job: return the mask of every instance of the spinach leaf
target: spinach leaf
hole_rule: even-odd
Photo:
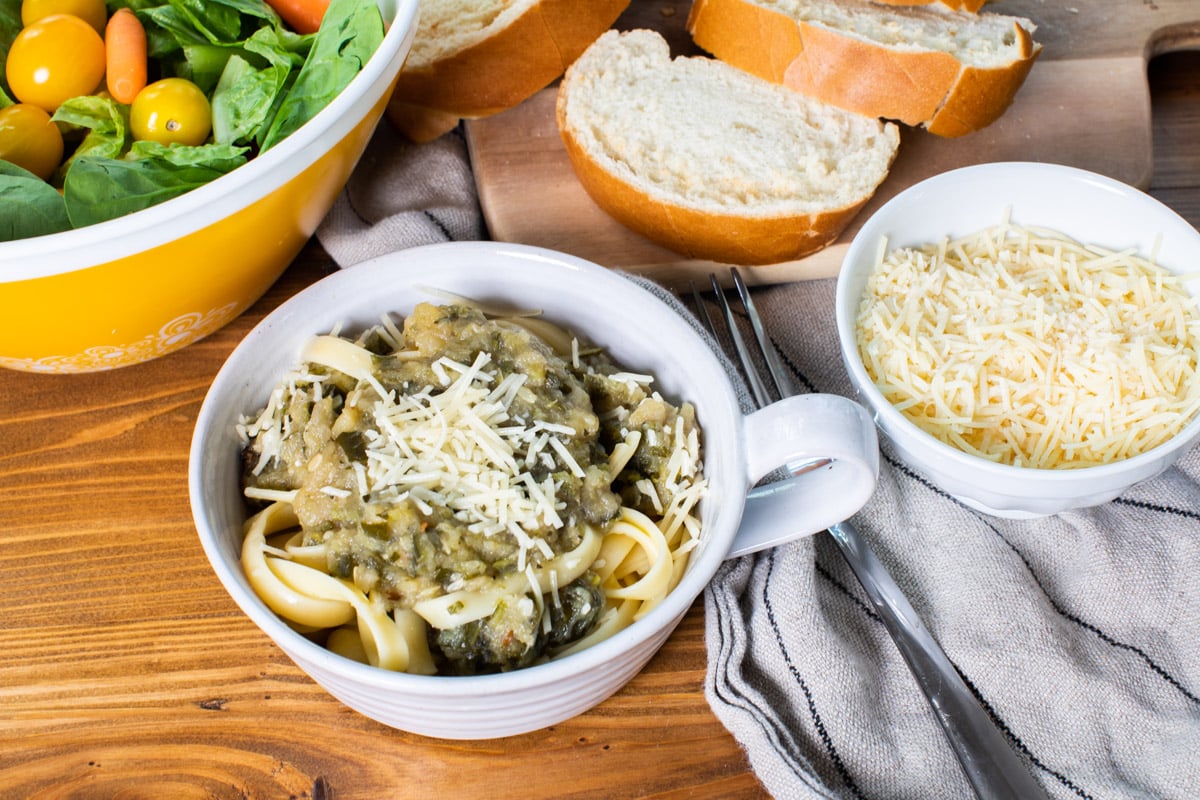
[[[220,145],[203,145],[198,147],[168,146],[145,142],[136,142],[125,160],[86,155],[76,161],[66,175],[64,193],[67,213],[73,226],[82,227],[136,212],[181,195],[213,180],[246,162],[244,149]]]
[[[22,27],[20,12],[21,0],[0,0],[0,66],[5,63],[12,42]],[[0,70],[0,109],[13,103],[11,92],[3,75],[4,71]]]
[[[223,5],[233,10],[247,18],[251,18],[267,22],[273,27],[283,29],[282,21],[276,12],[266,3],[261,0],[208,0],[208,2],[196,3],[202,7],[216,5]]]
[[[153,5],[137,12],[145,27],[147,35],[148,55],[153,61],[170,63],[170,59],[181,51],[185,45],[198,44],[208,44],[212,42],[193,26],[188,18],[169,5]]]
[[[283,24],[277,13],[261,0],[169,0],[165,2],[153,2],[149,0],[135,0],[123,4],[133,7],[147,26],[149,56],[161,60],[190,45],[204,44],[233,45],[250,35],[252,31],[260,27],[283,29]]]
[[[64,200],[56,189],[34,174],[6,161],[0,160],[0,242],[10,241],[61,232],[71,228]]]
[[[237,10],[221,2],[211,2],[205,3],[198,0],[169,0],[170,13],[162,12],[162,19],[170,19],[172,30],[186,29],[194,32],[213,44],[230,44],[239,40],[241,32],[241,16]]]
[[[262,142],[262,150],[268,149],[296,130],[320,111],[358,74],[383,40],[384,30],[381,14],[376,3],[357,0],[331,0],[306,60],[294,84],[283,101]]]

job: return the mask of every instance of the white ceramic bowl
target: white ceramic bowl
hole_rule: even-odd
[[[316,681],[351,708],[393,727],[442,738],[487,738],[524,732],[556,723],[596,705],[627,682],[657,650],[726,558],[820,530],[857,512],[872,493],[878,464],[877,438],[869,416],[856,402],[827,394],[796,397],[743,417],[725,368],[693,326],[657,296],[624,276],[577,258],[537,248],[485,243],[451,243],[401,251],[353,266],[328,277],[290,299],[261,322],[233,352],[212,385],[198,417],[191,450],[189,486],[197,531],[218,578],[246,614]],[[705,472],[710,488],[701,508],[704,533],[677,588],[643,619],[604,642],[563,659],[503,674],[467,677],[420,676],[387,671],[341,658],[294,632],[254,594],[238,562],[245,511],[239,485],[240,464],[235,422],[262,406],[275,383],[297,360],[304,340],[342,324],[348,333],[376,324],[383,313],[408,314],[416,302],[445,300],[427,291],[430,287],[513,308],[535,309],[609,351],[623,367],[656,375],[656,385],[666,397],[694,402],[703,434]],[[783,488],[746,494],[758,478],[789,461],[832,456],[835,465],[800,476]]]
[[[1119,250],[1132,247],[1176,273],[1196,273],[1200,265],[1200,234],[1190,224],[1150,195],[1101,175],[1061,165],[1015,162],[968,166],[929,178],[898,194],[870,217],[855,237],[844,259],[837,286],[836,315],[841,350],[852,384],[901,459],[968,506],[1001,517],[1030,518],[1108,502],[1136,483],[1154,476],[1175,462],[1200,437],[1200,419],[1195,419],[1169,441],[1141,455],[1107,465],[1078,469],[1033,469],[992,463],[966,454],[924,432],[889,404],[867,375],[855,342],[855,316],[883,236],[889,249],[919,245],[968,234],[999,224],[1010,211],[1013,223],[1056,230],[1081,242]],[[1200,279],[1187,284],[1192,295],[1200,292]]]

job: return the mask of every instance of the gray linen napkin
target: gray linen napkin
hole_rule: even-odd
[[[315,233],[329,255],[342,267],[403,248],[452,240],[478,240],[486,237],[461,127],[426,145],[415,145],[402,138],[385,119],[378,127],[348,183]]]
[[[855,520],[950,658],[1053,798],[1200,798],[1200,448],[1192,450],[1176,467],[1100,508],[1033,521],[1006,521],[973,512],[943,494],[896,459],[885,440],[878,490]],[[716,715],[742,745],[765,788],[776,798],[877,798],[881,800],[967,798],[973,795],[919,689],[855,579],[825,534],[726,563],[705,594],[708,653],[706,696]],[[317,237],[342,267],[387,252],[430,242],[485,237],[463,139],[456,132],[421,147],[403,143],[384,124]],[[833,322],[833,281],[827,279],[754,290],[765,323],[801,391],[851,392],[839,358]]]

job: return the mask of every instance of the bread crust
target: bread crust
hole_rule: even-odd
[[[573,135],[566,121],[561,99],[556,108],[557,123],[570,161],[585,191],[599,207],[619,222],[650,240],[689,258],[739,265],[768,265],[797,259],[815,252],[834,242],[869,199],[870,195],[851,205],[814,214],[765,216],[749,216],[696,210],[659,199],[616,176],[591,157]]]
[[[420,144],[432,141],[457,127],[461,120],[459,115],[405,103],[393,97],[386,108],[386,115],[389,122],[410,141]]]
[[[801,52],[789,62],[779,82],[791,88],[834,105],[869,116],[891,119],[915,126],[931,120],[945,100],[960,71],[960,64],[951,54],[940,52],[900,52],[884,49],[866,41],[845,36],[835,31],[800,22]]]
[[[963,68],[953,88],[948,92],[946,100],[936,114],[925,126],[930,133],[945,137],[958,137],[987,126],[1000,117],[1007,108],[1030,72],[1040,50],[1035,47],[1030,34],[1025,28],[1014,23],[1015,33],[1022,46],[1023,58],[1004,69],[985,70],[974,68]]]
[[[943,5],[953,10],[959,10],[974,13],[978,12],[989,0],[875,0],[883,4],[899,6],[907,6],[930,5],[934,4]]]
[[[1011,103],[1040,52],[1029,31],[1014,21],[1020,57],[992,70],[966,66],[950,53],[932,50],[902,51],[801,21],[745,0],[695,0],[686,25],[696,44],[723,61],[823,101],[862,114],[924,127],[936,135],[955,138],[987,126],[1001,116]]]
[[[393,124],[415,141],[424,141],[454,127],[450,120],[484,117],[515,106],[556,80],[587,46],[612,25],[629,4],[630,0],[540,0],[506,27],[471,46],[420,67],[407,64],[398,77],[387,112]]]

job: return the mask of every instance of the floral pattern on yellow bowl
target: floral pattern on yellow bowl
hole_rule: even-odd
[[[191,344],[218,330],[237,316],[239,310],[237,303],[228,303],[224,307],[181,315],[165,324],[157,333],[127,345],[91,347],[78,354],[25,359],[0,357],[0,366],[21,371],[44,373],[72,373],[100,371],[137,363],[162,356]]]

